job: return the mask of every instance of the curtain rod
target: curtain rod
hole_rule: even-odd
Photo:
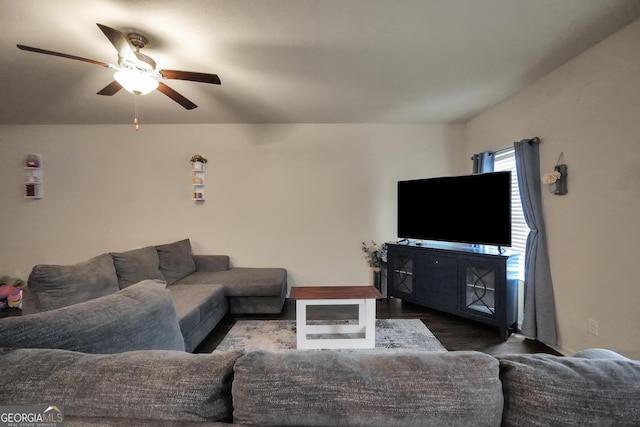
[[[528,144],[530,145],[534,143],[540,143],[541,141],[542,140],[538,137],[534,137],[530,139],[529,138]],[[475,155],[470,157],[471,160],[474,160]],[[495,152],[488,152],[492,154]]]

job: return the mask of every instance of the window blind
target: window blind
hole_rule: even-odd
[[[494,161],[494,171],[511,171],[512,217],[512,244],[511,249],[520,253],[519,260],[519,276],[520,280],[524,280],[524,262],[526,247],[526,241],[530,230],[525,220],[521,202],[516,170],[515,151],[513,147],[496,151]]]

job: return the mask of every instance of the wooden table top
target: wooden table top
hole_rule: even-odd
[[[305,287],[297,286],[290,289],[290,299],[335,299],[379,299],[383,297],[381,293],[373,286],[321,286]]]

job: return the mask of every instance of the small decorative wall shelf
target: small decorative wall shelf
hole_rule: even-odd
[[[202,155],[197,154],[192,157],[191,161],[192,167],[192,185],[193,189],[192,194],[192,200],[197,201],[205,201],[205,178],[206,164],[207,160]]]
[[[41,199],[43,196],[43,168],[42,155],[33,153],[28,155],[25,159],[24,169],[26,173],[24,182],[25,198],[30,199]]]

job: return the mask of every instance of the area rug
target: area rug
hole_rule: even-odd
[[[214,351],[222,351],[233,350],[245,352],[260,350],[265,350],[274,352],[296,350],[296,331],[295,320],[238,320]],[[447,351],[437,339],[419,319],[376,319],[376,349],[340,350],[325,350],[329,351],[394,351],[415,350],[431,352],[443,352]]]

